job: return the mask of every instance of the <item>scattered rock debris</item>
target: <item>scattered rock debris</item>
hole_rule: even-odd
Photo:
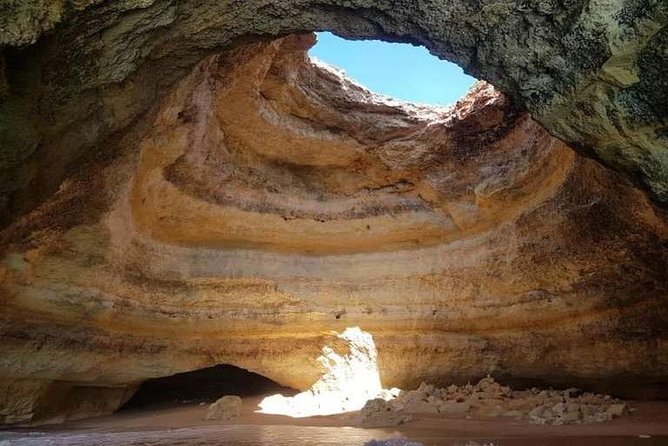
[[[449,415],[466,414],[478,416],[501,417],[508,417],[527,420],[533,424],[561,425],[566,424],[584,424],[608,421],[629,412],[627,405],[606,395],[581,392],[577,389],[557,390],[544,390],[534,389],[517,391],[496,382],[493,378],[488,376],[474,385],[469,384],[462,386],[452,385],[446,388],[440,388],[423,383],[417,390],[403,391],[393,401],[370,400],[360,413],[360,425],[367,427],[377,427],[397,425],[409,421],[410,415],[420,413]]]

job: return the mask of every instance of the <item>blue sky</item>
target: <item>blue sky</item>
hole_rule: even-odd
[[[378,41],[351,41],[339,38],[330,33],[318,33],[318,43],[310,50],[309,54],[329,64],[343,69],[349,76],[372,91],[406,101],[443,105],[449,105],[463,96],[475,81],[473,77],[467,76],[457,65],[434,57],[423,47],[417,47],[407,44],[390,43]]]

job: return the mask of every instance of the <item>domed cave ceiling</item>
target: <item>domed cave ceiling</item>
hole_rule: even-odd
[[[3,12],[0,36],[4,73],[0,103],[0,189],[3,229],[0,233],[0,423],[26,423],[88,416],[114,411],[147,379],[222,364],[234,364],[300,390],[310,387],[322,371],[314,360],[332,331],[358,326],[374,335],[383,385],[410,387],[426,381],[442,385],[492,374],[508,381],[584,387],[623,396],[664,397],[668,366],[668,264],[666,108],[655,100],[665,88],[668,6],[620,1],[604,10],[592,2],[415,2],[309,1],[186,2],[131,0],[124,2],[38,2]],[[314,29],[330,29],[350,38],[376,37],[419,43],[483,79],[449,110],[401,103],[371,94],[338,72],[308,59]]]

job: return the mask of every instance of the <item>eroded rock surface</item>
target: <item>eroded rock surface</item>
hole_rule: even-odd
[[[221,54],[206,57],[191,73],[166,91],[150,112],[110,143],[106,155],[83,161],[51,197],[2,231],[0,281],[0,380],[24,383],[5,395],[0,423],[40,422],[58,398],[47,390],[55,387],[83,392],[111,392],[116,406],[145,379],[221,364],[235,364],[297,389],[308,389],[324,371],[315,359],[332,337],[327,333],[357,326],[374,335],[383,385],[414,389],[423,381],[446,385],[487,375],[565,387],[574,386],[634,396],[659,396],[668,373],[666,298],[668,229],[665,215],[623,177],[575,153],[490,85],[481,83],[452,108],[443,110],[392,102],[372,94],[329,69],[310,62],[306,55],[314,36],[303,33],[275,40],[243,42]],[[132,123],[140,106],[158,97],[141,82],[120,76],[108,90],[99,84],[93,97],[77,96],[80,105],[105,90],[116,117]],[[66,161],[44,147],[34,156],[58,178]],[[143,15],[170,5],[157,1],[141,10],[127,33],[153,22]],[[163,33],[162,59],[147,45],[155,61],[173,60],[177,46]],[[81,142],[80,121],[87,113],[70,115],[73,141]],[[73,417],[101,412],[80,404],[61,412]],[[92,141],[118,125],[114,117],[106,128],[88,132]],[[119,30],[101,37],[136,44]],[[203,37],[195,21],[193,42]],[[53,148],[60,145],[54,120]],[[138,71],[158,68],[149,62]]]
[[[216,401],[209,406],[205,419],[208,420],[219,420],[228,421],[240,417],[242,405],[242,400],[239,396],[231,395],[226,395]]]
[[[247,1],[151,0],[96,1],[89,0],[4,1],[0,15],[0,144],[4,148],[0,163],[0,223],[5,226],[49,197],[83,160],[111,156],[118,134],[146,111],[165,90],[209,54],[230,48],[233,44],[256,36],[273,37],[306,30],[331,30],[343,36],[355,38],[380,38],[422,44],[436,55],[457,63],[470,73],[497,86],[530,111],[551,133],[637,182],[660,203],[668,203],[667,103],[668,4],[662,1],[617,0],[613,1],[476,1],[320,0]]]
[[[370,400],[364,405],[360,411],[358,419],[358,424],[363,427],[368,428],[390,427],[402,424],[412,420],[412,416],[407,414],[403,411],[396,408],[391,402],[381,398],[375,398]]]

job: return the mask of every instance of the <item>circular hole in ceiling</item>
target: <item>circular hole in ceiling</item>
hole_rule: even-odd
[[[317,33],[318,43],[308,52],[311,57],[344,71],[346,75],[373,92],[402,101],[442,106],[446,106],[452,104],[465,95],[476,80],[462,71],[456,64],[434,57],[426,48],[402,43],[392,43],[376,40],[346,40],[328,32]]]

